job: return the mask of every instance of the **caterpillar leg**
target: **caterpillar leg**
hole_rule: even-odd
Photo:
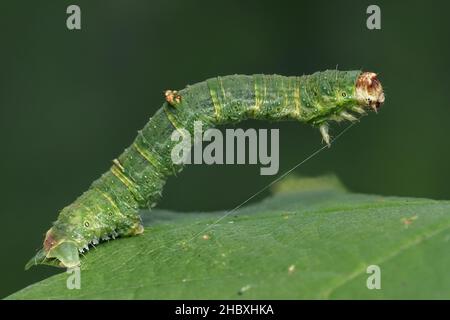
[[[357,121],[358,119],[354,116],[347,112],[344,111],[340,113],[340,115],[343,119],[353,122],[353,121]]]
[[[140,221],[139,221],[132,227],[127,235],[128,236],[132,236],[142,234],[144,231],[144,227]]]
[[[324,142],[330,147],[330,137],[328,131],[329,128],[327,124],[321,124],[319,128],[321,134]]]
[[[353,111],[361,115],[365,115],[366,113],[366,112],[362,107],[356,106],[352,108],[352,112]]]

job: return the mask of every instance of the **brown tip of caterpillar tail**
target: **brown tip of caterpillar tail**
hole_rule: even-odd
[[[51,229],[47,231],[43,245],[43,249],[47,252],[57,244],[57,241],[54,236]]]
[[[359,76],[356,82],[356,96],[362,105],[372,108],[376,113],[385,100],[385,95],[381,83],[378,78],[376,73],[370,72],[362,72]]]

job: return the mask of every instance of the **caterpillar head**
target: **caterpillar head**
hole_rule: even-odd
[[[370,72],[363,72],[358,76],[356,83],[356,89],[355,91],[357,100],[362,107],[372,108],[376,113],[385,100],[385,97],[381,83],[378,79],[376,73]]]

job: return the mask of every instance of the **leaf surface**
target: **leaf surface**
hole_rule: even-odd
[[[102,244],[82,258],[81,289],[68,290],[66,284],[70,274],[62,273],[27,287],[7,298],[12,299],[253,299],[437,299],[450,298],[450,274],[447,269],[450,264],[450,202],[415,198],[388,197],[350,193],[344,190],[336,180],[323,178],[290,179],[274,188],[275,194],[259,203],[248,206],[223,217],[226,212],[200,213],[178,213],[161,210],[143,213],[146,230],[142,236],[120,239]],[[381,289],[368,289],[366,283],[369,276],[366,269],[371,265],[378,265],[381,271]]]

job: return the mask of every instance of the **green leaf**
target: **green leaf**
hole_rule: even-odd
[[[178,213],[158,210],[144,215],[146,230],[142,236],[120,239],[103,244],[92,250],[82,259],[81,278],[81,289],[68,290],[66,284],[69,274],[62,273],[32,285],[8,297],[12,299],[227,299],[241,298],[258,299],[346,298],[393,299],[450,298],[450,274],[447,269],[450,264],[450,202],[420,199],[357,194],[346,192],[335,179],[291,179],[275,187],[275,194],[261,202],[232,213],[215,223],[225,213]],[[381,289],[368,289],[366,285],[368,276],[367,267],[375,264],[381,269]]]

